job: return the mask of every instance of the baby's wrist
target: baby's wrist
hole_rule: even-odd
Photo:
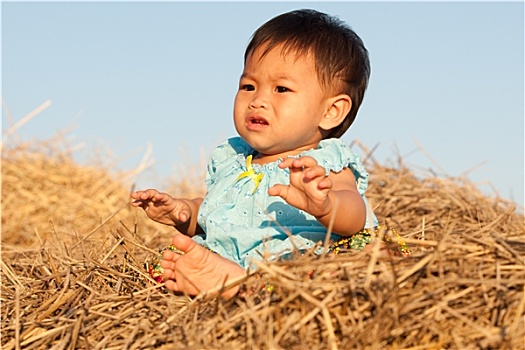
[[[317,216],[315,214],[314,216],[320,223],[327,227],[334,214],[334,211],[338,203],[339,198],[333,198],[334,194],[333,191],[330,191],[325,200],[321,214]]]
[[[325,205],[325,206],[324,210],[321,210],[319,215],[314,215],[314,216],[318,221],[322,223],[327,220],[329,220],[332,214],[333,208],[330,202],[329,204]]]

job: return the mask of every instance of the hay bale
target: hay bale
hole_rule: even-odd
[[[100,166],[81,166],[75,163],[67,149],[63,150],[54,143],[38,142],[32,145],[19,145],[2,151],[2,244],[29,246],[41,245],[45,240],[64,243],[76,243],[79,238],[94,235],[99,238],[107,236],[107,231],[99,230],[103,225],[114,226],[119,223],[119,219],[124,222],[131,228],[138,224],[155,229],[155,234],[164,233],[165,239],[170,237],[169,228],[154,223],[142,216],[136,216],[137,212],[128,206],[131,183],[122,181],[131,177],[125,172],[110,173],[107,169]]]
[[[129,209],[129,187],[105,169],[79,166],[65,153],[48,154],[15,148],[2,152],[2,297],[1,343],[3,349],[123,349],[161,349],[270,348],[274,349],[425,348],[478,348],[523,349],[525,312],[525,259],[524,218],[511,202],[483,196],[467,180],[416,176],[403,166],[396,169],[375,164],[370,168],[371,178],[368,196],[380,220],[397,229],[411,246],[413,254],[410,258],[380,257],[377,252],[318,257],[308,254],[289,261],[264,263],[242,283],[243,295],[227,301],[204,295],[194,298],[171,294],[150,279],[142,265],[168,243],[170,234],[147,220],[141,211]]]

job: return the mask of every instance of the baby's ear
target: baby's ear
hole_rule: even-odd
[[[325,113],[319,125],[320,128],[327,131],[332,129],[338,126],[343,122],[350,110],[352,106],[352,101],[350,97],[346,94],[341,94],[327,99],[327,108]]]

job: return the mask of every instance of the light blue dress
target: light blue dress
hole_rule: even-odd
[[[267,194],[268,189],[275,184],[289,184],[289,170],[277,167],[281,160],[263,165],[253,164],[254,172],[264,174],[257,189],[254,180],[249,177],[238,179],[239,175],[247,170],[246,157],[258,153],[239,137],[234,137],[218,146],[212,153],[207,167],[206,182],[208,191],[198,212],[198,222],[206,234],[193,237],[196,242],[239,264],[245,268],[251,267],[250,259],[262,260],[263,258],[272,259],[292,252],[294,245],[298,250],[313,248],[317,242],[324,242],[327,231],[313,216],[288,204],[279,197],[272,197]],[[353,171],[357,182],[357,187],[366,204],[368,213],[365,228],[377,227],[377,219],[369,208],[365,195],[368,182],[368,175],[359,158],[341,139],[328,139],[320,142],[318,148],[305,151],[300,154],[312,157],[328,171],[338,172],[347,167]],[[340,236],[332,234],[331,240],[336,241]]]

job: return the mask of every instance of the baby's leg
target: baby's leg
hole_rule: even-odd
[[[163,255],[163,260],[161,264],[164,269],[164,278],[166,288],[178,292],[185,292],[191,295],[196,295],[204,291],[209,291],[218,289],[226,282],[244,275],[245,273],[244,269],[237,264],[216,254],[201,246],[187,236],[178,233],[173,239],[173,244],[185,254],[179,254],[169,250],[165,251]],[[222,296],[228,298],[236,295],[240,287],[236,286],[222,293]]]
[[[380,235],[380,230],[384,230],[381,226],[377,226],[374,230],[369,229],[365,229],[349,237],[345,237],[341,238],[332,244],[328,250],[334,254],[337,254],[354,250],[370,253],[374,251],[376,244],[379,244],[379,248],[380,256],[384,257],[393,256],[410,256],[410,250],[394,228],[390,228],[385,230],[382,242],[377,242],[377,240]]]

